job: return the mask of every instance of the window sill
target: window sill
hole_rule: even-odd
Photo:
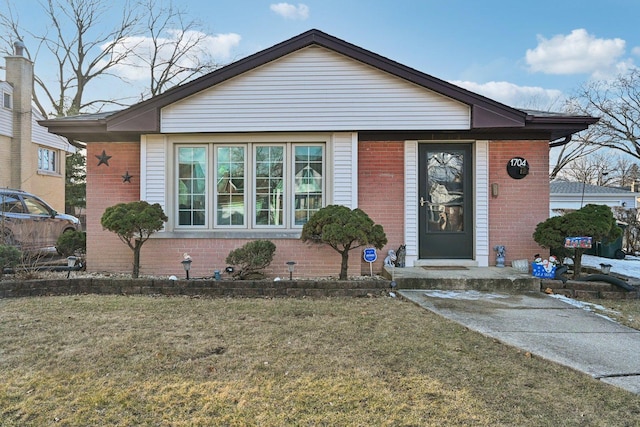
[[[301,235],[301,230],[220,230],[210,231],[212,230],[202,231],[181,230],[179,231],[163,231],[153,234],[150,238],[167,239],[299,239]]]
[[[56,177],[62,177],[62,174],[55,172],[52,171],[38,170],[37,173],[39,175],[49,176]]]

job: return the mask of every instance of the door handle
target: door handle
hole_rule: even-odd
[[[428,204],[427,200],[426,200],[421,196],[420,200],[419,203],[420,201],[420,206],[423,207],[427,202]]]

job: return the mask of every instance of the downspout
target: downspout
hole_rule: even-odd
[[[561,141],[557,141],[557,139],[554,143],[552,140],[549,144],[549,148],[554,148],[560,146],[566,145],[567,144],[571,141],[572,137],[572,135],[569,135],[565,137]]]

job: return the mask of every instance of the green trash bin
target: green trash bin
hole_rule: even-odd
[[[620,237],[615,240],[611,242],[605,241],[599,242],[595,242],[591,249],[585,252],[585,254],[608,258],[613,259],[624,259],[626,255],[622,248],[622,244],[624,232],[626,225],[618,223],[618,227],[622,228],[622,233]]]

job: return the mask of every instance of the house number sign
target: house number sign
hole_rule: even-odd
[[[516,179],[521,179],[528,175],[529,171],[529,165],[526,159],[519,157],[515,157],[510,159],[507,163],[507,172],[511,178]]]

